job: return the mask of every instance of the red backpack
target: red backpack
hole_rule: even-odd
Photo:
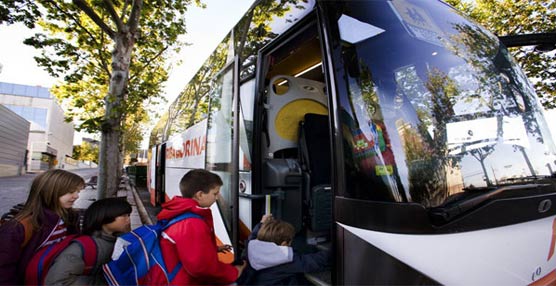
[[[26,268],[25,277],[25,285],[44,285],[44,281],[50,267],[61,252],[73,242],[79,243],[81,247],[83,259],[85,264],[83,275],[89,275],[96,263],[97,257],[97,246],[91,236],[73,234],[75,235],[68,235],[61,241],[41,248],[34,254]]]

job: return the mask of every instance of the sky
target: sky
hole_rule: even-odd
[[[179,54],[171,62],[182,61],[181,65],[172,67],[164,92],[165,96],[169,103],[173,101],[218,44],[239,20],[255,0],[203,0],[207,7],[203,9],[192,5],[186,15],[187,34],[183,36],[184,41],[192,44],[183,48]],[[40,54],[34,48],[23,44],[23,40],[33,35],[34,31],[30,30],[23,25],[16,24],[11,26],[0,25],[0,63],[2,67],[0,71],[0,81],[4,82],[35,86],[51,87],[57,81],[37,65],[33,57]],[[80,144],[83,136],[92,137],[89,135],[75,132],[74,144]],[[166,106],[159,107],[164,110]]]
[[[218,44],[239,20],[255,0],[202,0],[208,7],[203,9],[194,6],[190,7],[187,16],[187,33],[183,39],[192,45],[183,48],[181,53],[171,60],[175,62],[182,61],[181,65],[174,67],[170,72],[168,81],[164,90],[165,98],[171,103]],[[39,55],[34,48],[27,46],[22,43],[24,39],[31,36],[34,32],[21,25],[14,25],[8,26],[0,25],[0,63],[3,67],[0,71],[0,81],[28,85],[36,85],[46,87],[51,86],[57,81],[37,66],[32,56]],[[556,139],[556,109],[546,113],[548,123],[552,130],[552,137]],[[80,144],[82,136],[91,137],[90,135],[75,132],[74,144]],[[160,106],[161,110],[165,110],[166,106]]]

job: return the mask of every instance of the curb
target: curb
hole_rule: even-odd
[[[136,189],[134,185],[129,182],[129,180],[128,179],[126,186],[127,189],[128,187],[128,191],[132,191],[133,197],[135,201],[136,207],[140,217],[142,223],[145,224],[152,225],[153,223]]]

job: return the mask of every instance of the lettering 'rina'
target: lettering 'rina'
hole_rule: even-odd
[[[186,140],[180,145],[175,146],[178,148],[171,147],[167,148],[166,153],[166,159],[176,159],[193,156],[197,156],[202,154],[206,149],[206,136],[200,136],[195,138]]]

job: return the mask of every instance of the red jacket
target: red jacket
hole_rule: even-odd
[[[160,243],[161,249],[165,264],[170,273],[180,261],[183,267],[169,284],[174,285],[230,284],[237,279],[238,271],[233,265],[222,263],[218,259],[211,209],[200,207],[196,201],[188,198],[174,197],[173,199],[163,204],[162,211],[157,215],[158,220],[173,218],[185,212],[191,212],[199,215],[204,219],[194,218],[189,218],[176,223],[164,231]],[[148,285],[168,285],[165,276],[158,268],[153,268],[144,282]]]

